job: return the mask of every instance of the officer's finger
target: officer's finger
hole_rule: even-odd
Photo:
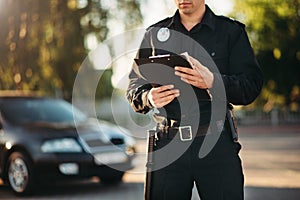
[[[157,99],[155,102],[156,107],[159,108],[160,108],[168,104],[174,100],[175,98],[179,96],[179,94],[174,94],[172,95],[166,96],[163,98]]]
[[[188,75],[182,73],[182,74],[179,75],[182,81],[186,83],[202,89],[203,88],[207,88],[206,83],[203,77],[199,74],[198,76]]]
[[[156,98],[159,99],[168,98],[170,96],[175,96],[175,97],[179,96],[180,92],[178,89],[174,89],[172,90],[168,90],[158,93],[155,95],[155,100]]]
[[[170,95],[178,91],[175,90],[171,88],[175,87],[173,86],[171,87],[166,87],[152,88],[150,91],[150,93],[154,96],[158,98],[162,98],[162,97]]]
[[[177,92],[172,93],[168,93],[170,94],[162,97],[160,97],[156,95],[149,94],[149,96],[148,97],[150,102],[154,107],[159,108],[160,108],[168,104],[174,99],[180,95],[179,92],[179,90],[177,90]]]
[[[177,71],[177,74],[179,72],[192,75],[194,74],[194,70],[190,68],[177,66],[173,69],[175,69],[175,75]]]
[[[192,66],[194,66],[201,65],[201,63],[196,59],[191,56],[189,56],[189,60],[188,60]]]
[[[173,87],[173,86],[171,87],[166,87],[152,88],[149,93],[153,99],[155,99],[162,98],[166,96],[172,95],[176,94],[175,95],[179,93],[179,90],[175,89],[169,89]]]
[[[180,71],[175,71],[175,75],[180,76],[182,78],[190,80],[198,80],[199,78],[203,78],[202,74],[197,71],[193,70],[192,69],[191,73],[184,73]]]
[[[190,56],[189,57],[189,61],[193,69],[201,70],[205,70],[207,68],[205,66],[201,64],[198,60]]]
[[[166,87],[155,87],[157,88],[152,88],[149,93],[150,94],[152,99],[160,98],[160,95],[159,97],[160,93],[163,93],[161,92],[165,91],[169,89],[163,89]]]
[[[168,85],[165,85],[158,87],[155,88],[155,91],[159,93],[165,91],[170,90],[174,88],[174,85],[170,85],[172,84]]]
[[[206,82],[202,79],[197,80],[193,80],[182,78],[180,79],[188,84],[192,85],[201,89],[205,89],[208,88]]]

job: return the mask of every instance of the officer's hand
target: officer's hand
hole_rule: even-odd
[[[174,89],[174,86],[172,85],[166,85],[158,87],[153,87],[148,94],[148,99],[152,106],[156,108],[160,108],[168,104],[173,100],[180,95],[180,93],[178,89]]]
[[[181,80],[187,83],[199,88],[204,89],[212,88],[214,79],[214,75],[213,74],[208,68],[204,66],[197,60],[190,56],[189,55],[188,60],[189,62],[193,68],[194,69],[184,67],[176,66],[175,69],[175,75],[177,75],[181,77]]]

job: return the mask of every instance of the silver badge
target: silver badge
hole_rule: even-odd
[[[168,40],[170,36],[170,30],[167,28],[161,28],[157,33],[157,38],[160,42],[164,42]]]

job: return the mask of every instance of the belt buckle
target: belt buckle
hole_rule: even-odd
[[[183,141],[188,141],[192,140],[192,131],[191,126],[183,126],[179,127],[180,140]]]

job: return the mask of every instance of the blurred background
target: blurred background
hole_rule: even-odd
[[[265,192],[265,199],[293,199],[289,194],[294,193],[294,199],[298,199],[300,184],[300,136],[300,103],[300,0],[207,0],[206,2],[216,14],[229,16],[236,19],[245,24],[251,43],[264,74],[265,80],[263,90],[255,102],[250,105],[242,107],[236,106],[235,111],[241,135],[241,140],[244,145],[242,152],[245,170],[248,199],[263,199],[254,195],[261,191]],[[76,76],[84,60],[89,59],[88,55],[108,40],[124,32],[140,28],[144,29],[159,20],[174,14],[175,8],[172,0],[128,0],[124,1],[116,0],[0,0],[0,90],[33,90],[43,94],[72,101],[73,88]],[[108,66],[101,66],[101,62],[89,65],[94,70],[102,73],[95,96],[95,106],[98,117],[116,123],[112,107],[117,111],[118,119],[117,123],[131,130],[136,127],[132,125],[133,121],[143,127],[152,122],[149,116],[140,115],[132,112],[124,96],[128,80],[124,80],[130,70],[135,52],[133,51],[117,59]],[[144,177],[129,175],[125,182],[139,182],[138,186],[130,186],[134,195],[137,190],[141,195]],[[115,46],[105,44],[104,48],[110,58],[114,58]],[[138,147],[143,150],[145,143],[141,142]],[[272,188],[284,188],[274,192]],[[290,190],[285,188],[295,188],[297,192]],[[276,194],[268,198],[267,193]],[[134,35],[130,40],[137,40]],[[89,114],[90,110],[83,110]],[[70,187],[69,192],[74,192]]]

